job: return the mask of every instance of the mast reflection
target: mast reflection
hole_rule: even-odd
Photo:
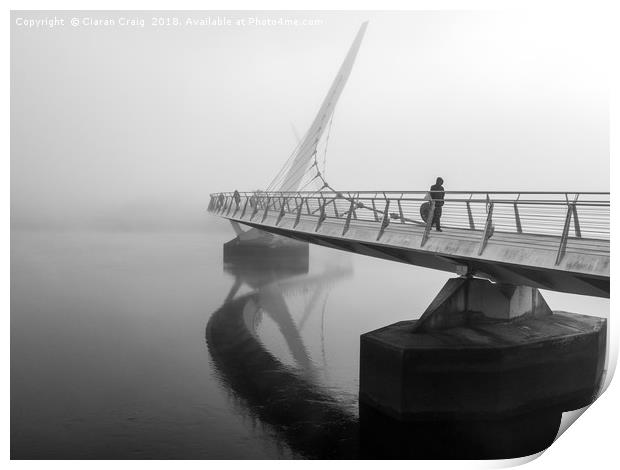
[[[265,265],[258,257],[249,256],[241,262],[228,263],[224,269],[236,278],[223,305],[210,317],[206,329],[206,340],[210,354],[223,382],[245,406],[249,413],[274,429],[277,434],[292,450],[305,457],[326,459],[355,458],[358,454],[358,424],[356,416],[317,385],[313,363],[284,298],[284,292],[302,288],[317,292],[325,289],[333,282],[350,274],[350,268],[329,268],[316,275],[308,274],[307,261],[298,263],[290,259],[286,263],[274,262]],[[263,345],[255,333],[262,311],[270,316],[278,326],[298,367],[291,367],[284,364]],[[250,294],[235,297],[243,283],[254,289]],[[312,313],[312,297],[308,302],[302,320]]]

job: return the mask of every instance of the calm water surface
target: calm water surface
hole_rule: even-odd
[[[232,235],[216,228],[204,233],[12,232],[11,247],[11,458],[256,458],[355,457],[359,455],[358,402],[359,335],[402,319],[418,318],[448,278],[448,274],[311,246],[309,269],[284,271],[251,259],[224,267],[221,247]],[[607,317],[608,300],[544,293],[552,308]]]

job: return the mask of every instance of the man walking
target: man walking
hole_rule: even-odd
[[[442,186],[444,181],[440,176],[436,180],[436,184],[432,185],[430,189],[430,197],[435,203],[433,219],[430,226],[435,225],[437,231],[440,232],[442,231],[440,227],[440,220],[442,213],[442,207],[444,204],[444,187]]]

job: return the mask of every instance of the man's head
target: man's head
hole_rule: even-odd
[[[441,185],[442,185],[444,181],[441,177],[437,177],[436,182],[436,184]]]

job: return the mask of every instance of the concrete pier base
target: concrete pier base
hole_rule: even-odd
[[[284,268],[289,264],[295,267],[296,273],[300,268],[307,273],[309,256],[309,244],[295,240],[275,235],[255,229],[251,229],[245,232],[240,233],[233,239],[223,245],[223,264],[235,263],[253,258],[265,268],[275,267]]]
[[[451,420],[418,420],[413,422],[401,421],[384,414],[371,407],[361,404],[360,409],[360,458],[380,459],[506,459],[520,457],[538,453],[551,445],[556,437],[561,421],[562,412],[556,409],[542,409],[535,412],[493,419]]]
[[[493,284],[484,280],[463,278],[450,281],[418,321],[403,321],[362,335],[360,363],[360,403],[399,421],[504,419],[550,409],[564,411],[581,408],[591,403],[599,390],[605,358],[606,319],[564,312],[552,312],[536,289]]]

